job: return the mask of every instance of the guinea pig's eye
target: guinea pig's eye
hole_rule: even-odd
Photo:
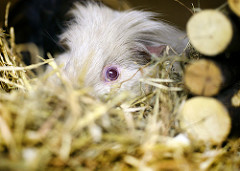
[[[117,66],[106,66],[103,71],[103,76],[105,81],[108,82],[117,80],[119,76],[120,75],[119,70]]]

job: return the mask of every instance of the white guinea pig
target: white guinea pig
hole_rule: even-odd
[[[61,41],[65,43],[68,46],[69,50],[56,58],[57,65],[62,65],[61,72],[65,79],[67,79],[73,86],[77,86],[82,78],[86,86],[91,86],[94,90],[94,94],[101,95],[109,93],[112,87],[119,86],[118,91],[129,90],[139,94],[139,78],[141,78],[142,74],[139,70],[143,65],[150,61],[151,54],[161,55],[161,54],[167,45],[174,49],[176,52],[181,53],[186,46],[187,40],[184,33],[169,25],[161,21],[154,20],[155,14],[148,12],[131,10],[122,12],[113,10],[103,5],[92,3],[88,3],[84,5],[76,2],[75,8],[70,11],[70,13],[73,17],[73,21],[69,22],[68,28],[65,31],[60,37]],[[51,77],[49,78],[54,84],[58,84],[56,81],[57,78]]]

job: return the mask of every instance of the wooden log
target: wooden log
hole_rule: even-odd
[[[184,78],[185,85],[189,90],[192,94],[197,95],[208,96],[212,96],[216,95],[223,89],[231,85],[240,80],[240,74],[239,65],[238,61],[221,58],[216,58],[219,60],[201,59],[193,63],[186,66]]]
[[[234,13],[240,17],[240,0],[228,0],[228,2],[229,6]]]
[[[230,20],[222,13],[220,11],[214,10],[204,10],[200,12],[193,15],[190,19],[187,24],[187,34],[189,38],[190,42],[196,50],[205,55],[210,56],[214,56],[223,52],[229,45],[232,39],[233,35],[233,27]]]
[[[196,95],[211,96],[216,94],[219,92],[220,86],[223,80],[222,75],[221,77],[221,72],[218,67],[216,67],[213,63],[213,62],[205,60],[199,60],[187,66],[185,72],[184,78],[185,86],[189,89],[192,94]]]
[[[228,136],[230,132],[231,128],[231,120],[227,110],[223,104],[217,100],[213,98],[209,97],[195,97],[186,101],[182,108],[180,110],[180,127],[187,133],[189,137],[197,142],[207,143],[211,145],[218,145],[222,143]]]
[[[240,107],[240,90],[237,90],[239,91],[235,94],[234,95],[231,99],[231,102],[234,107]]]

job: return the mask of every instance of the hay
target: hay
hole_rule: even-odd
[[[42,78],[37,78],[28,70],[38,67],[42,64],[51,61],[46,61],[40,64],[25,67],[22,62],[20,54],[16,53],[13,34],[7,35],[1,29],[0,34],[0,47],[1,51],[0,74],[0,170],[13,171],[22,170],[26,171],[39,170],[62,170],[66,171],[73,170],[176,170],[238,170],[240,161],[239,150],[240,140],[230,140],[222,147],[213,147],[208,144],[196,144],[180,131],[178,123],[178,108],[187,97],[187,93],[184,91],[181,72],[177,73],[172,72],[170,67],[174,60],[180,60],[184,63],[189,60],[184,57],[169,57],[153,59],[151,67],[158,77],[154,78],[145,78],[139,81],[155,87],[151,93],[132,99],[128,92],[123,92],[109,97],[108,101],[99,100],[89,95],[91,88],[83,87],[75,89],[65,84],[56,91],[44,85]]]

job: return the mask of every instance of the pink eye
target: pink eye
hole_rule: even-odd
[[[104,80],[108,82],[117,80],[119,76],[119,71],[117,67],[118,66],[109,66],[105,67],[103,72]]]

